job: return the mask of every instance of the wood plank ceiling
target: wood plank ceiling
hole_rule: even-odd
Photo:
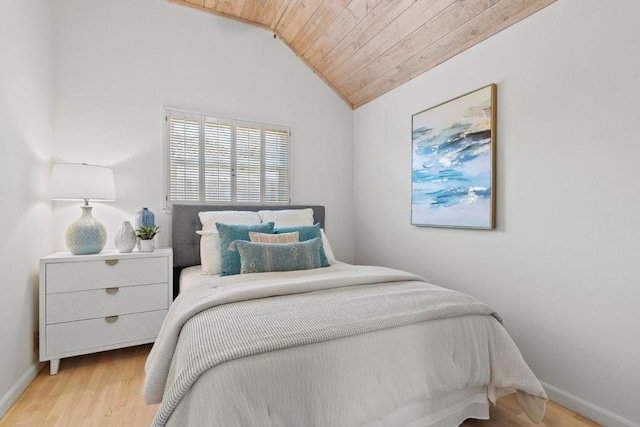
[[[284,42],[341,97],[353,108],[363,105],[554,2],[554,0],[168,0],[269,29]]]

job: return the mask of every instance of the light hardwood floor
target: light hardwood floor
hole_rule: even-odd
[[[42,370],[0,422],[0,427],[19,426],[39,427],[70,426],[75,427],[110,426],[149,426],[159,405],[145,405],[141,398],[144,366],[151,345],[147,345],[61,360],[59,374],[49,377],[47,367]],[[491,410],[491,421],[467,420],[463,427],[524,427],[535,426],[524,415],[513,397],[507,396],[500,399],[497,406]],[[547,415],[540,426],[592,427],[598,425],[554,403],[550,403],[547,408]]]

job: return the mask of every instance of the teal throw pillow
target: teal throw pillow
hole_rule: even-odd
[[[230,244],[237,240],[250,241],[249,232],[273,233],[274,222],[251,225],[236,225],[216,223],[216,227],[218,231],[221,245],[221,264],[220,275],[224,276],[240,274],[240,256],[238,252],[234,250],[229,250]]]
[[[241,240],[234,241],[230,247],[236,248],[239,254],[241,262],[240,274],[266,272],[304,270],[318,268],[321,266],[320,261],[319,249],[322,242],[321,238],[315,238],[304,242],[286,243],[263,243],[249,242]]]
[[[326,256],[324,248],[322,244],[322,237],[319,223],[312,226],[303,226],[289,227],[275,228],[274,231],[275,234],[279,234],[295,232],[299,232],[299,242],[310,240],[316,238],[321,238],[321,244],[319,250],[320,258],[322,267],[327,267],[330,265]]]

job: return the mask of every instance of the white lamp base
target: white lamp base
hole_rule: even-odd
[[[107,241],[107,233],[104,226],[92,216],[92,206],[82,206],[82,214],[79,219],[68,226],[66,233],[66,244],[69,251],[75,255],[81,255],[96,254],[102,251]]]

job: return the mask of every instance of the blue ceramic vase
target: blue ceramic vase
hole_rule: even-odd
[[[142,210],[136,213],[135,222],[135,228],[136,230],[143,226],[149,227],[155,225],[155,214],[146,207],[143,207]]]

